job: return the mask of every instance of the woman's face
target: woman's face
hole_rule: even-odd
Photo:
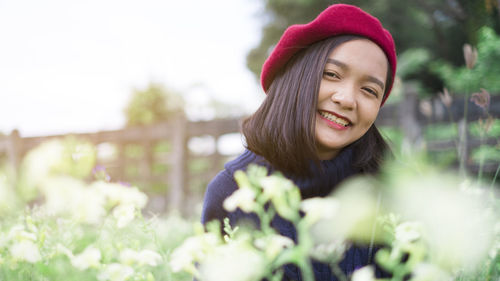
[[[330,53],[325,66],[318,96],[315,133],[317,150],[319,159],[326,160],[334,157],[345,147],[362,137],[373,124],[378,114],[386,85],[385,85],[388,69],[387,59],[381,48],[371,41],[366,39],[356,39],[341,44]]]

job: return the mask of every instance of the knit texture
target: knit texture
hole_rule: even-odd
[[[365,37],[376,43],[385,53],[390,65],[392,81],[387,87],[387,93],[382,101],[382,106],[388,97],[392,88],[396,72],[396,67],[397,63],[395,45],[393,38],[389,31],[383,28],[379,20],[355,6],[343,4],[336,4],[330,6],[322,12],[312,21],[306,24],[299,24],[293,25],[287,28],[277,44],[263,65],[261,75],[261,84],[266,93],[275,76],[279,71],[290,59],[295,54],[312,44],[330,37],[346,34]]]
[[[224,170],[219,173],[209,184],[206,191],[202,215],[202,223],[204,224],[212,220],[216,219],[222,222],[225,217],[229,217],[231,226],[243,220],[247,220],[259,227],[259,221],[257,215],[244,213],[239,209],[233,212],[227,212],[223,207],[223,201],[237,189],[237,185],[233,177],[234,172],[238,170],[244,170],[252,163],[265,166],[272,172],[275,170],[261,157],[246,149],[244,153],[234,160],[227,163]],[[300,189],[301,193],[303,199],[320,196],[323,197],[331,193],[338,184],[345,179],[357,173],[357,172],[352,166],[353,151],[350,147],[346,147],[335,159],[320,162],[320,169],[312,164],[313,170],[313,176],[308,178],[299,178],[287,175]],[[368,264],[370,259],[368,247],[361,247],[354,245],[345,253],[345,258],[340,264],[341,269],[348,275],[356,269]],[[288,237],[297,242],[297,234],[294,225],[278,216],[272,220],[272,225],[280,234]],[[326,281],[337,280],[332,274],[328,265],[323,263],[314,262],[313,267],[316,281]],[[299,269],[293,265],[285,265],[285,274],[283,280],[302,280]],[[380,275],[379,271],[376,275]]]

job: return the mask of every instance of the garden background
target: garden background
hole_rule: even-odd
[[[23,135],[22,129],[0,133],[0,214],[3,218],[0,230],[5,238],[0,241],[1,280],[51,280],[75,271],[74,280],[178,280],[191,278],[189,274],[173,273],[167,262],[173,249],[195,232],[190,225],[199,219],[203,194],[208,181],[222,168],[225,162],[241,152],[243,140],[239,132],[239,124],[250,112],[246,98],[241,98],[241,103],[228,103],[206,86],[195,85],[184,91],[152,78],[148,83],[130,90],[123,107],[125,125],[121,128],[78,133],[64,132],[52,135]],[[381,111],[377,124],[391,145],[397,158],[414,154],[444,171],[455,171],[458,178],[468,178],[495,189],[500,165],[500,38],[500,1],[491,0],[477,1],[454,0],[446,1],[421,0],[408,3],[401,1],[386,0],[382,1],[343,1],[361,7],[378,17],[394,36],[398,53],[398,74],[393,94]],[[246,66],[254,76],[253,84],[245,89],[262,100],[264,94],[258,88],[258,79],[263,61],[286,27],[293,23],[305,23],[333,2],[305,0],[261,0],[253,17],[261,24],[260,39],[247,47]],[[13,87],[3,91],[2,98],[8,105],[9,95],[16,93]],[[226,79],[234,79],[233,74],[225,72]],[[87,115],[100,115],[91,108]],[[209,54],[202,52],[199,61]],[[147,52],[149,46],[145,43],[143,52]],[[22,114],[31,114],[18,107]],[[93,202],[87,206],[80,201]],[[230,90],[240,92],[237,87]]]

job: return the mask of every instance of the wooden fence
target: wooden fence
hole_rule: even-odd
[[[88,141],[97,146],[104,144],[110,144],[116,148],[116,156],[109,160],[98,159],[97,165],[104,166],[114,181],[134,182],[165,183],[168,187],[167,197],[163,196],[167,201],[160,204],[156,209],[170,209],[185,210],[193,207],[186,204],[189,182],[192,178],[188,171],[188,162],[198,156],[189,153],[187,146],[189,138],[200,136],[210,136],[216,142],[219,137],[230,133],[237,133],[239,129],[238,119],[233,119],[193,122],[189,122],[181,115],[168,122],[160,123],[149,126],[125,128],[118,130],[90,133],[70,134],[72,136]],[[18,167],[22,158],[30,149],[47,140],[65,137],[69,134],[37,137],[20,137],[18,131],[14,131],[8,136],[0,138],[0,156],[3,154],[14,167]],[[207,156],[210,160],[209,170],[197,175],[207,180],[215,175],[221,168],[227,156],[220,154],[216,148],[213,154]],[[126,147],[131,144],[138,145],[143,148],[142,156],[138,159],[129,159],[126,154]],[[168,153],[154,153],[153,149],[156,143],[168,141],[171,147]],[[154,164],[161,164],[168,165],[168,172],[157,176],[151,171]],[[139,169],[139,174],[135,176],[127,176],[126,169],[127,165],[134,165]]]
[[[163,210],[174,209],[192,212],[193,202],[199,201],[205,184],[220,170],[227,159],[227,155],[223,155],[216,149],[210,154],[201,156],[192,153],[188,148],[188,141],[194,137],[208,136],[216,142],[224,134],[239,133],[239,118],[231,119],[196,122],[187,121],[183,116],[178,116],[170,121],[149,126],[127,128],[111,131],[103,131],[94,133],[72,134],[74,136],[88,141],[98,146],[104,144],[112,144],[116,149],[116,157],[110,160],[103,160],[98,158],[98,164],[106,167],[114,180],[132,182],[158,182],[168,185],[166,196],[161,196],[159,206],[154,210]],[[453,149],[457,147],[461,154],[461,162],[467,170],[473,171],[477,170],[477,165],[472,164],[470,160],[470,152],[472,148],[485,143],[495,146],[500,146],[498,138],[489,138],[481,141],[470,136],[466,127],[462,127],[459,140],[446,140],[423,143],[423,130],[430,124],[450,122],[445,113],[444,105],[436,99],[431,102],[432,109],[429,115],[422,114],[416,92],[407,89],[401,102],[397,104],[389,104],[383,107],[377,121],[377,125],[402,128],[404,136],[404,141],[411,146],[422,146],[431,151],[437,151]],[[65,137],[67,135],[58,135],[38,137],[20,137],[18,131],[13,131],[9,136],[0,137],[0,154],[16,167],[27,152],[39,144],[49,139]],[[126,147],[131,144],[137,145],[143,148],[142,156],[137,159],[129,159],[126,154]],[[190,171],[188,164],[197,159],[203,159],[209,162],[206,168],[202,173]],[[463,108],[464,100],[456,99],[450,109],[457,122],[463,115]],[[483,114],[477,106],[469,102],[468,122],[478,120]],[[498,118],[500,111],[500,97],[492,97],[490,109],[490,114]],[[155,144],[165,141],[169,141],[171,147],[168,152],[159,153],[154,151]],[[164,173],[156,174],[152,172],[153,166],[159,163],[169,166],[168,171]],[[128,176],[126,172],[127,165],[134,165],[139,172],[136,176]],[[487,163],[484,167],[484,171],[492,173],[496,170],[498,163]],[[199,182],[203,187],[197,192],[193,192],[190,183]]]

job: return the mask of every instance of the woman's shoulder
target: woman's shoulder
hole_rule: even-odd
[[[204,198],[202,217],[202,222],[203,224],[214,219],[222,220],[223,218],[227,216],[227,211],[224,210],[223,205],[224,200],[232,194],[238,187],[233,175],[238,170],[246,170],[249,164],[253,163],[257,163],[258,156],[248,150],[246,151],[233,160],[226,163],[223,170],[218,173],[210,182],[207,186]]]
[[[222,220],[227,214],[223,207],[224,200],[228,197],[237,189],[237,185],[235,181],[230,174],[228,170],[224,169],[224,170],[220,172],[212,179],[208,185],[205,193],[203,205],[202,216],[201,220],[203,224],[204,224],[214,219]]]

